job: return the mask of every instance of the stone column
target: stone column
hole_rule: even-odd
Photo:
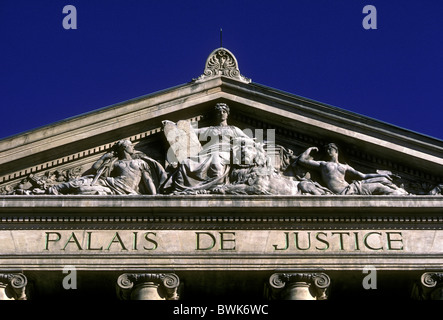
[[[326,300],[327,296],[326,291],[330,284],[330,277],[324,273],[274,273],[269,279],[269,284],[271,291],[271,299],[286,300]]]
[[[178,288],[180,284],[179,278],[176,274],[170,273],[127,273],[120,275],[117,281],[117,294],[120,299],[125,300],[178,300]]]
[[[0,273],[0,300],[27,300],[26,291],[27,280],[26,276],[20,273]]]
[[[443,272],[427,272],[422,274],[420,284],[420,289],[418,293],[415,298],[422,300],[443,300]]]

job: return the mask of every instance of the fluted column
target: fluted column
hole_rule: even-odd
[[[419,294],[416,298],[424,300],[443,300],[443,272],[427,272],[422,274],[420,283],[421,289]]]
[[[292,300],[326,300],[327,296],[326,291],[330,284],[330,277],[324,273],[274,273],[269,279],[269,284],[271,291],[271,299]]]
[[[20,273],[0,273],[0,300],[26,300],[27,298],[25,290],[26,290],[27,280],[26,276]]]
[[[178,288],[180,284],[179,278],[176,274],[170,273],[126,273],[119,276],[117,283],[117,294],[120,299],[125,300],[178,300]]]

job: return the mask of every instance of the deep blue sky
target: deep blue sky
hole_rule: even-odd
[[[1,65],[0,78],[0,100],[2,118],[0,132],[2,138],[160,90],[186,83],[203,72],[205,61],[210,52],[220,46],[219,31],[223,27],[223,45],[237,56],[241,73],[255,82],[351,111],[443,140],[443,2],[439,0],[322,0],[262,1],[258,0],[206,1],[77,0],[42,0],[36,1],[0,0]],[[364,5],[374,5],[377,10],[377,30],[365,30],[362,26]],[[74,5],[77,10],[77,30],[65,30],[62,25],[64,5]]]

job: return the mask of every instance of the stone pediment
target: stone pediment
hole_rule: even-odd
[[[340,163],[346,163],[362,173],[391,172],[396,179],[396,184],[411,194],[442,193],[438,187],[443,181],[443,141],[431,138],[344,110],[255,83],[240,74],[237,61],[230,51],[220,48],[212,52],[208,58],[202,76],[186,84],[137,98],[24,133],[0,141],[0,186],[2,194],[16,194],[17,190],[31,191],[42,183],[52,185],[87,175],[94,163],[111,150],[115,143],[123,139],[129,140],[138,151],[155,160],[167,170],[166,175],[170,174],[168,156],[170,145],[165,137],[164,126],[165,121],[189,120],[194,127],[202,128],[212,125],[210,114],[217,103],[225,103],[230,107],[229,124],[253,135],[257,141],[264,143],[266,152],[273,159],[275,167],[281,172],[310,147],[320,148],[331,142],[339,147]],[[313,150],[308,156],[320,161],[322,154]],[[310,180],[317,181],[319,173],[308,171]],[[293,172],[289,176],[292,180],[297,174]]]
[[[117,293],[118,299],[200,299],[223,296],[273,299],[327,299],[332,289],[338,300],[352,296],[365,299],[361,286],[365,270],[378,272],[382,297],[405,296],[401,290],[411,290],[415,300],[441,297],[443,177],[443,142],[344,110],[258,84],[241,75],[237,60],[230,51],[220,47],[209,55],[202,75],[188,83],[127,101],[8,138],[0,140],[0,237],[2,264],[0,279],[0,298],[28,299],[72,298],[65,284],[70,274],[58,282],[67,267],[79,277],[78,295],[82,300],[104,296],[107,302]],[[396,291],[388,289],[394,282]]]

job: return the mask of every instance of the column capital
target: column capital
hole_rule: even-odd
[[[178,300],[178,288],[180,284],[179,277],[173,273],[123,273],[117,280],[117,295],[123,300],[130,300],[133,296],[134,290],[140,290],[140,286],[148,286],[157,291],[159,299],[170,300]]]
[[[443,284],[443,272],[425,272],[427,273],[423,273],[421,277],[421,284],[426,287],[428,288],[432,288],[436,287],[441,284]]]
[[[420,279],[420,284],[422,288],[421,293],[421,299],[430,300],[443,300],[443,272],[427,272],[423,273]]]
[[[21,273],[0,273],[0,286],[4,291],[6,297],[11,298],[15,300],[27,300],[27,297],[25,292],[27,283],[27,279],[25,275]]]
[[[324,273],[273,273],[269,279],[269,283],[272,293],[272,298],[281,298],[290,300],[295,299],[310,299],[323,300],[327,299],[326,291],[330,284],[330,279],[328,275]],[[304,297],[299,293],[304,292]]]

